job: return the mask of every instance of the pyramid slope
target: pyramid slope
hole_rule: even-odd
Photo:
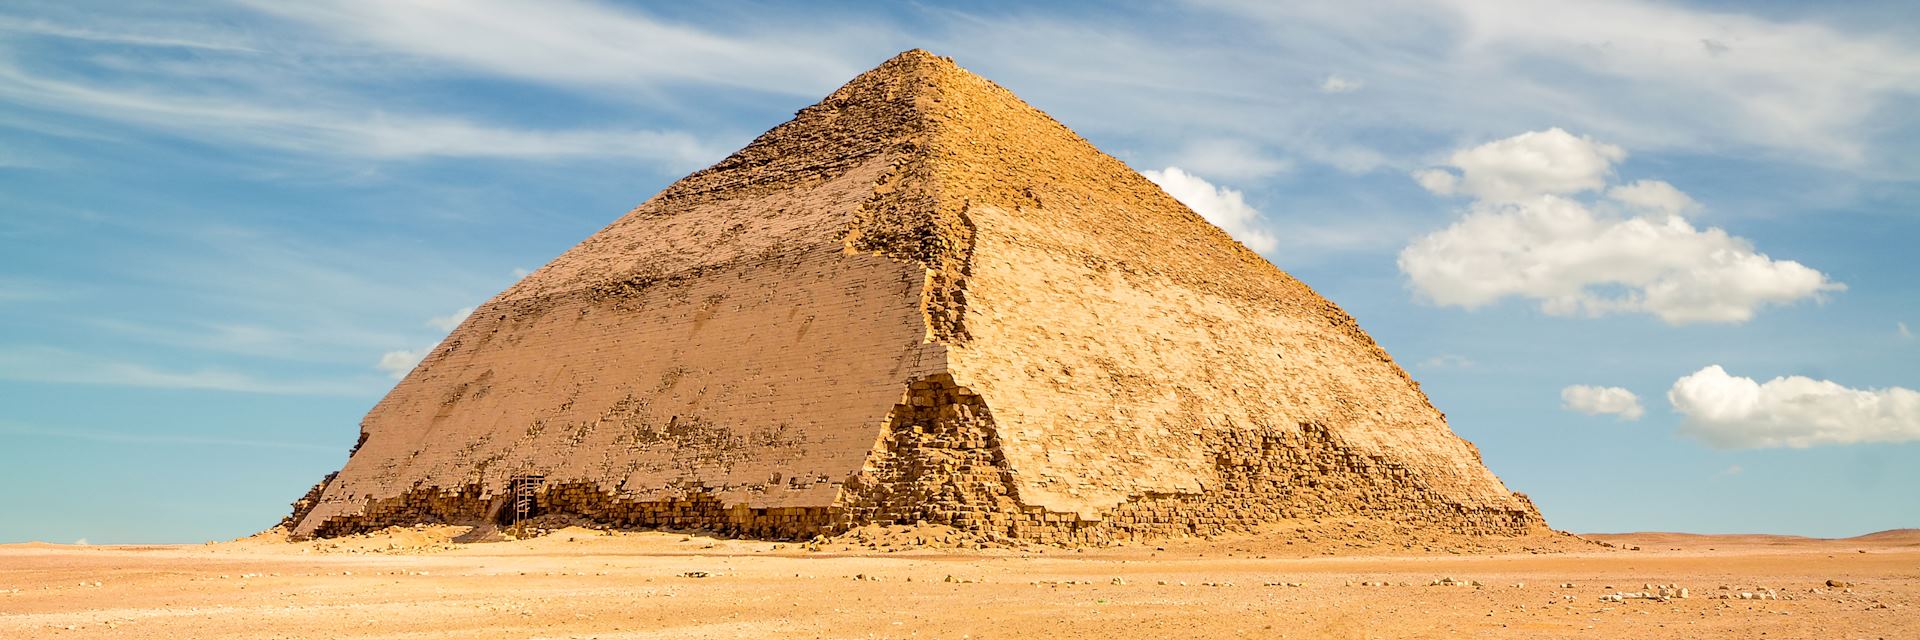
[[[909,51],[863,75],[721,163],[683,179],[481,307],[370,413],[351,461],[296,518],[299,535],[325,535],[410,520],[489,518],[516,475],[544,475],[543,509],[582,514],[611,524],[704,526],[760,535],[800,535],[876,521],[938,521],[989,534],[1062,542],[1090,542],[1249,527],[1276,518],[1360,514],[1423,522],[1455,530],[1515,533],[1541,526],[1532,504],[1506,490],[1403,372],[1346,314],[1013,94],[924,51]]]

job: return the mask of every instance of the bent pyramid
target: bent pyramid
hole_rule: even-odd
[[[510,495],[532,495],[531,512],[563,513],[613,526],[704,528],[750,536],[799,537],[873,523],[929,521],[987,535],[1066,544],[1236,531],[1287,518],[1364,515],[1457,532],[1519,534],[1543,526],[1531,502],[1505,488],[1409,378],[1346,313],[1009,91],[918,49],[867,72],[718,164],[682,179],[477,309],[369,413],[348,464],[295,505],[294,536],[325,536],[422,521],[499,521]]]

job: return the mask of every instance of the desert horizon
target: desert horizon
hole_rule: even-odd
[[[1920,557],[1920,530],[1897,530],[1838,540],[1763,535],[1615,534],[1528,542],[1420,539],[1425,549],[1353,547],[1351,538],[1247,535],[1086,548],[1037,545],[961,548],[962,533],[938,527],[875,527],[830,539],[798,543],[731,539],[698,532],[611,532],[567,526],[516,542],[458,543],[466,527],[422,525],[290,544],[281,532],[201,545],[0,545],[1,631],[32,637],[254,637],[263,627],[280,637],[458,637],[493,633],[539,637],[963,637],[1235,635],[1300,638],[1595,637],[1646,634],[1717,638],[1826,636],[1900,638],[1912,631],[1911,611],[1920,593],[1910,571]],[[366,602],[367,589],[378,589],[379,603]]]

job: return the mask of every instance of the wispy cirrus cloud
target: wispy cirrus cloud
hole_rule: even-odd
[[[1897,110],[1901,100],[1920,95],[1920,46],[1893,33],[1875,33],[1823,24],[1640,1],[1575,4],[1518,0],[1447,0],[1429,3],[1393,2],[1362,6],[1259,2],[1254,0],[1192,0],[1195,4],[1253,21],[1274,38],[1257,46],[1295,52],[1303,65],[1333,57],[1368,79],[1368,95],[1382,100],[1346,113],[1356,125],[1369,126],[1393,115],[1482,137],[1512,126],[1570,125],[1640,149],[1725,150],[1743,148],[1763,150],[1789,161],[1859,165],[1875,156],[1876,130],[1909,125]]]
[[[61,297],[65,293],[60,288],[40,279],[0,275],[0,304],[41,301]]]
[[[1419,362],[1422,367],[1439,368],[1469,369],[1476,366],[1476,362],[1464,356],[1456,354],[1441,354]]]
[[[202,39],[181,37],[174,35],[155,35],[145,33],[114,31],[68,25],[44,19],[29,19],[0,15],[0,31],[113,44],[239,52],[252,52],[258,50],[236,41],[223,41],[217,38]],[[169,25],[169,30],[177,31],[182,25]]]
[[[268,17],[273,13],[213,12],[206,7],[147,7],[102,17],[55,4],[0,9],[0,32],[21,36],[0,43],[0,122],[42,136],[103,139],[123,144],[143,142],[141,134],[158,134],[216,146],[274,150],[300,157],[344,157],[382,161],[440,158],[502,158],[539,161],[624,160],[650,164],[667,174],[690,171],[719,158],[727,149],[657,119],[611,118],[587,121],[420,99],[417,82],[447,76],[438,59],[410,56],[394,42],[370,41],[311,24]],[[468,21],[450,19],[418,36],[424,38],[477,22],[558,36],[564,12],[519,21],[491,22],[465,5],[383,3],[357,6],[301,4],[306,13],[368,16],[396,29],[401,21],[423,29],[449,14],[468,15]],[[525,42],[511,34],[466,32],[445,40],[497,52],[508,42]],[[586,68],[585,59],[555,67]]]
[[[336,452],[340,449],[335,446],[301,442],[218,437],[175,434],[152,434],[77,428],[53,428],[18,424],[0,423],[0,433],[9,436],[55,438],[115,444],[138,445],[166,445],[290,449]]]
[[[937,20],[909,27],[894,13],[858,17],[764,8],[711,23],[677,21],[662,11],[577,0],[532,4],[492,0],[458,3],[412,1],[271,3],[247,0],[255,20],[245,37],[200,32],[189,38],[150,35],[135,21],[106,30],[14,17],[13,26],[38,33],[204,47],[211,54],[260,54],[247,60],[283,59],[273,70],[283,83],[208,95],[92,85],[54,73],[72,87],[128,94],[128,100],[79,99],[82,104],[105,102],[139,121],[233,125],[235,143],[254,138],[291,149],[388,157],[643,157],[694,167],[723,153],[668,127],[569,129],[486,123],[472,116],[371,108],[372,99],[321,109],[263,99],[274,94],[310,95],[327,83],[452,73],[541,85],[584,94],[641,97],[651,109],[675,110],[669,89],[704,88],[815,97],[905,45],[927,46],[987,72],[1064,115],[1102,114],[1101,119],[1073,118],[1078,129],[1127,131],[1144,139],[1148,166],[1185,166],[1227,179],[1237,177],[1201,165],[1211,150],[1189,148],[1188,140],[1231,140],[1251,173],[1274,173],[1299,160],[1358,174],[1383,169],[1410,170],[1450,141],[1553,125],[1574,127],[1637,149],[1721,153],[1756,150],[1785,161],[1860,166],[1888,158],[1885,132],[1914,129],[1895,107],[1920,94],[1920,47],[1893,35],[1837,26],[1633,1],[1592,5],[1476,0],[1332,7],[1237,0],[1191,0],[1184,21],[1233,32],[1232,44],[1168,40],[1135,16],[1067,17],[1043,8],[987,12],[918,7],[911,11]],[[346,94],[386,93],[390,84],[343,88]],[[220,67],[211,61],[196,60],[182,75]],[[346,70],[327,68],[345,58],[359,61]],[[1328,74],[1327,60],[1342,60],[1340,73]]]
[[[167,368],[139,362],[114,359],[101,355],[56,348],[32,346],[0,346],[0,379],[24,382],[122,386],[147,388],[285,395],[360,396],[378,392],[380,385],[364,380],[332,379],[272,379],[241,371],[210,367],[186,369]]]
[[[643,12],[602,3],[565,0],[536,3],[487,0],[464,2],[431,2],[412,0],[370,3],[332,0],[292,3],[245,0],[247,6],[303,25],[344,41],[468,69],[541,83],[625,89],[657,84],[698,84],[814,96],[872,65],[862,57],[839,52],[859,32],[843,19],[818,20],[800,29],[774,22],[737,24],[732,34],[676,23]]]
[[[111,88],[35,75],[20,67],[0,63],[0,98],[53,111],[87,116],[202,138],[211,137],[236,145],[273,148],[292,152],[394,159],[427,157],[516,158],[625,157],[655,162],[675,170],[695,168],[718,157],[722,152],[688,133],[664,130],[537,129],[483,124],[461,116],[396,113],[365,105],[285,106],[262,102],[254,95],[178,95],[155,89]]]
[[[955,55],[1085,132],[1139,139],[1141,166],[1179,165],[1185,139],[1234,139],[1268,155],[1360,173],[1419,168],[1463,142],[1553,126],[1573,128],[1645,152],[1743,156],[1900,179],[1920,168],[1896,141],[1920,134],[1902,106],[1920,97],[1920,46],[1895,32],[1634,1],[1579,4],[1465,0],[1330,5],[1249,0],[1189,0],[1181,21],[1232,35],[1221,39],[1169,39],[1122,16],[1064,18],[1039,9],[989,15],[943,12],[947,30],[931,36],[935,49]],[[1339,61],[1338,90],[1364,78],[1363,91],[1328,93],[1328,61]],[[1717,54],[1702,45],[1704,39],[1724,44]]]
[[[252,314],[247,322],[180,322],[146,318],[138,320],[106,317],[89,318],[82,321],[83,325],[97,332],[96,336],[205,354],[227,354],[259,359],[294,360],[313,364],[360,362],[356,354],[412,339],[405,332],[377,330],[359,326],[350,321],[306,308],[288,306],[288,314],[306,317],[289,318]],[[231,313],[246,313],[227,306]]]
[[[1237,139],[1213,138],[1188,141],[1174,156],[1174,165],[1195,173],[1230,180],[1253,180],[1265,178],[1290,171],[1294,163],[1245,140]]]
[[[442,315],[432,311],[475,302],[507,283],[503,273],[482,277],[451,263],[449,255],[388,242],[325,241],[230,225],[160,224],[116,217],[101,223],[113,227],[107,236],[125,239],[114,253],[122,259],[94,266],[100,279],[81,296],[45,306],[41,311],[74,331],[33,344],[0,341],[0,378],[29,382],[121,386],[292,395],[366,396],[391,384],[365,367],[385,351],[437,338],[468,309]]]

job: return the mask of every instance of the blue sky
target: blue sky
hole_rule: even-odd
[[[1849,535],[1920,524],[1920,260],[1920,10],[1909,3],[1588,3],[1469,0],[1330,4],[1208,0],[1134,5],[898,4],[882,8],[829,5],[558,2],[315,2],[9,3],[0,8],[0,444],[0,541],[180,542],[239,536],[271,525],[308,486],[343,462],[362,415],[465,309],[476,305],[682,175],[715,161],[897,51],[922,46],[1001,83],[1136,168],[1352,313],[1411,373],[1510,487],[1531,494],[1554,526],[1579,531],[1668,530]]]

